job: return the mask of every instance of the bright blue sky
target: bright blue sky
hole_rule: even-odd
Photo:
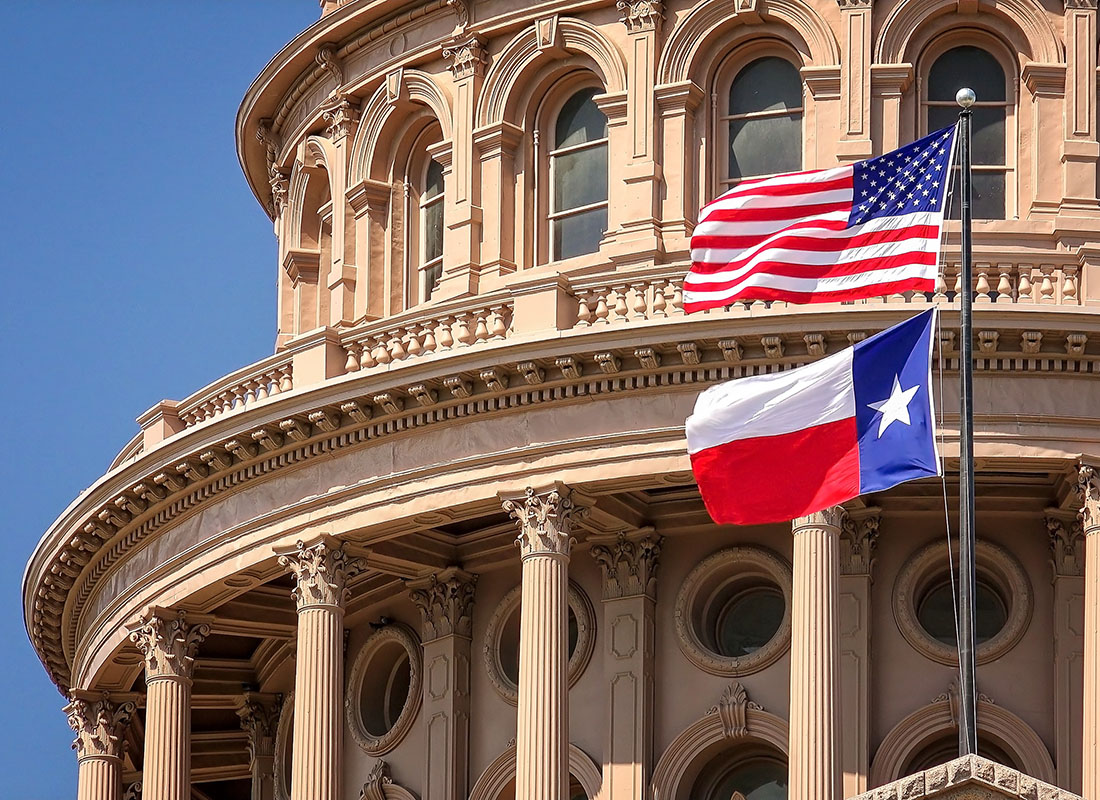
[[[0,684],[8,695],[0,705],[0,793],[6,798],[67,799],[75,796],[75,763],[60,696],[37,661],[24,632],[20,586],[23,567],[42,532],[78,493],[104,472],[113,456],[137,431],[135,417],[162,398],[181,398],[219,376],[271,353],[274,341],[276,250],[270,222],[250,193],[236,161],[233,127],[236,108],[252,79],[279,48],[319,16],[318,0],[84,0],[77,2],[6,0],[0,6],[0,139],[6,163],[0,173],[0,225],[5,243],[0,259],[3,286],[0,334],[4,374],[0,436],[0,522],[7,545],[0,563]]]

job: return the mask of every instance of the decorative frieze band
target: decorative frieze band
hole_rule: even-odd
[[[209,634],[212,627],[204,620],[189,620],[186,611],[153,608],[129,628],[129,639],[137,645],[145,660],[146,681],[159,678],[180,678],[189,679],[193,676],[194,661],[199,647]]]
[[[555,554],[569,557],[573,542],[572,530],[575,520],[583,515],[586,509],[576,507],[569,491],[563,487],[537,493],[532,487],[527,487],[523,498],[502,500],[503,508],[516,522],[520,532],[515,542],[521,549],[523,557],[544,554]]]
[[[300,539],[291,550],[277,551],[279,565],[294,575],[296,583],[292,595],[299,611],[315,606],[332,606],[343,607],[350,594],[347,582],[364,570],[365,565],[361,559],[349,557],[342,543],[331,537],[325,536],[318,541],[308,545]]]
[[[445,636],[456,635],[468,638],[472,636],[472,610],[477,576],[455,567],[450,567],[435,575],[409,582],[410,598],[420,611],[422,619],[422,639],[426,642]]]
[[[662,538],[649,531],[640,531],[632,533],[623,532],[611,537],[590,537],[591,554],[601,567],[604,578],[604,589],[603,596],[605,600],[640,595],[655,597],[657,571],[661,549]]]
[[[121,758],[125,750],[124,733],[137,706],[133,702],[113,703],[105,692],[99,699],[75,697],[64,708],[70,726],[76,734],[73,744],[79,758],[107,756]]]

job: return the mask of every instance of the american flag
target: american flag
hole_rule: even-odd
[[[908,290],[934,291],[946,194],[954,148],[955,127],[942,129],[890,153],[850,165],[744,181],[703,208],[691,239],[691,269],[684,281],[684,308],[687,313],[749,300],[774,300],[795,303],[831,302],[881,296]]]

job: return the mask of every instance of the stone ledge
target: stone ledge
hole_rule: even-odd
[[[917,800],[928,797],[946,798],[967,796],[974,797],[973,788],[979,788],[978,797],[989,798],[1005,797],[1026,800],[1080,800],[1078,795],[1038,780],[1014,769],[979,756],[969,755],[906,777],[856,796],[849,800]]]

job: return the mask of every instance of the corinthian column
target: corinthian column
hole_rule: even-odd
[[[248,734],[248,742],[251,776],[251,800],[274,800],[274,744],[281,701],[281,696],[262,695],[255,692],[246,692],[237,713],[241,721],[241,726]]]
[[[69,724],[76,733],[73,745],[78,757],[78,800],[122,800],[122,759],[124,752],[123,734],[136,705],[131,702],[119,704],[111,702],[107,693],[97,696],[91,693],[74,692],[70,703],[63,709],[67,715]]]
[[[841,800],[841,786],[839,717],[837,703],[840,688],[838,638],[839,540],[843,519],[843,509],[833,507],[793,521],[794,546],[789,751],[789,800]]]
[[[470,702],[470,662],[473,600],[477,577],[456,567],[450,567],[426,579],[409,582],[410,598],[420,611],[422,619],[423,662],[426,678],[423,682],[423,717],[426,721],[425,781],[421,800],[466,800],[468,793],[468,753]]]
[[[568,691],[567,676],[568,654],[568,563],[573,539],[571,535],[575,512],[574,505],[566,490],[557,488],[539,494],[529,487],[523,498],[503,501],[503,507],[516,521],[520,531],[517,541],[522,553],[522,570],[519,689],[518,696],[516,797],[526,800],[566,800],[569,782],[568,759]]]
[[[291,787],[291,800],[337,800],[341,797],[342,699],[344,677],[343,650],[343,615],[348,594],[347,581],[361,570],[360,561],[348,558],[340,541],[324,536],[308,546],[300,540],[291,550],[279,551],[279,564],[294,574],[297,583],[292,593],[297,605],[298,618]]]
[[[1084,465],[1079,468],[1079,484],[1082,497],[1082,526],[1085,537],[1084,594],[1084,673],[1082,749],[1082,796],[1088,800],[1100,800],[1100,468]]]
[[[194,662],[199,646],[209,633],[210,624],[190,618],[182,611],[152,608],[130,630],[130,638],[143,654],[145,661],[146,693],[145,745],[143,775],[143,800],[188,800],[190,796],[190,769],[191,765],[190,718],[191,691]]]

